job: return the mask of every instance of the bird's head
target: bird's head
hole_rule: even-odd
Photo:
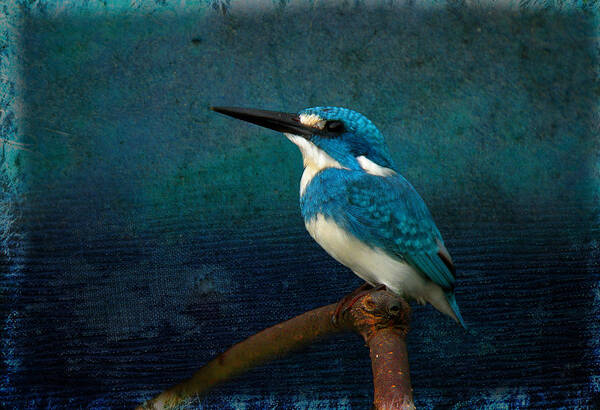
[[[394,164],[389,154],[382,134],[369,119],[357,112],[346,108],[338,107],[318,107],[305,109],[296,114],[252,109],[227,107],[211,107],[214,111],[282,132],[294,143],[299,147],[302,153],[305,166],[314,168],[318,170],[331,166],[357,170],[363,170],[370,173],[393,172]]]

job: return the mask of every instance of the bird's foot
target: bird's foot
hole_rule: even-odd
[[[365,283],[354,291],[348,295],[343,298],[338,304],[331,319],[333,325],[337,327],[343,314],[350,309],[351,309],[355,302],[365,295],[373,292],[381,290],[386,289],[386,285],[379,285],[375,287],[367,283]]]

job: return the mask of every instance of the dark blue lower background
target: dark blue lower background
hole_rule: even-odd
[[[50,405],[71,406],[128,406],[190,376],[199,367],[228,346],[268,326],[322,304],[331,303],[360,284],[360,280],[328,258],[305,233],[295,212],[276,214],[298,223],[295,229],[282,224],[251,224],[248,228],[234,231],[189,224],[184,220],[167,222],[146,231],[124,236],[122,231],[95,233],[93,238],[80,237],[81,231],[68,226],[84,226],[79,200],[67,201],[78,210],[43,207],[44,221],[30,225],[32,235],[14,309],[10,344],[14,345],[9,403],[33,402],[35,407]],[[598,268],[592,258],[598,249],[576,244],[589,242],[591,220],[583,215],[562,220],[558,215],[574,215],[573,209],[544,210],[544,217],[525,216],[498,221],[476,222],[452,221],[445,229],[453,233],[448,243],[461,270],[457,294],[466,318],[478,335],[470,335],[430,308],[416,307],[408,343],[416,402],[421,407],[504,405],[540,408],[571,404],[590,405],[594,393],[593,376],[595,318],[591,279]],[[368,352],[359,337],[349,334],[324,341],[288,358],[260,368],[214,391],[202,403],[207,406],[237,408],[243,403],[261,408],[280,406],[328,408],[369,406],[372,389]]]
[[[33,152],[18,152],[10,165],[18,174],[20,196],[2,264],[2,376],[0,398],[5,407],[131,407],[184,379],[225,348],[263,329],[305,311],[335,301],[361,284],[360,280],[325,254],[305,232],[297,204],[301,156],[281,135],[219,117],[207,109],[210,104],[251,106],[290,111],[321,104],[342,105],[364,112],[381,128],[405,176],[414,184],[429,205],[459,270],[457,298],[466,321],[477,334],[469,334],[429,307],[415,307],[409,353],[416,405],[420,408],[591,408],[600,390],[598,322],[600,307],[596,155],[598,144],[593,112],[598,91],[591,13],[467,8],[449,4],[436,8],[353,5],[344,7],[280,6],[259,10],[237,10],[226,3],[198,11],[111,15],[61,13],[41,8],[24,11],[22,29],[23,133]],[[323,341],[287,358],[258,368],[216,389],[197,404],[204,408],[368,408],[373,397],[368,350],[356,335],[347,334]],[[2,183],[10,188],[11,173],[4,173]]]

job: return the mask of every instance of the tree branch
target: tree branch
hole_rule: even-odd
[[[332,304],[315,309],[262,331],[235,345],[209,362],[194,374],[192,378],[173,387],[137,409],[157,409],[172,408],[191,398],[205,394],[216,385],[232,378],[256,366],[280,357],[309,344],[320,338],[343,331],[352,330],[360,334],[369,346],[374,380],[374,409],[413,409],[413,405],[405,337],[409,329],[410,307],[404,299],[398,298],[383,290],[363,294],[342,316],[336,326],[331,320],[338,304]],[[346,297],[341,303],[348,303]]]

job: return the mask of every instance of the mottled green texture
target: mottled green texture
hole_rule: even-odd
[[[598,293],[598,199],[600,195],[597,113],[599,89],[597,64],[598,12],[596,2],[524,2],[510,7],[472,2],[387,3],[375,5],[359,2],[266,1],[251,7],[240,1],[207,1],[186,5],[179,2],[9,1],[0,5],[0,90],[2,138],[30,144],[31,153],[4,143],[0,166],[2,258],[2,371],[0,401],[10,407],[115,407],[130,406],[189,374],[202,363],[237,340],[289,316],[336,299],[359,283],[313,244],[303,230],[297,200],[301,163],[298,150],[281,135],[209,112],[209,105],[233,105],[288,111],[323,105],[345,106],[366,114],[383,132],[399,170],[417,188],[431,210],[458,265],[457,297],[466,320],[482,333],[474,341],[429,309],[416,309],[409,347],[417,405],[428,408],[588,406],[599,390]],[[369,404],[369,362],[357,340],[338,340],[261,370],[208,396],[206,406],[360,408]]]
[[[18,120],[22,118],[20,109],[22,101],[21,88],[22,84],[19,77],[19,67],[22,62],[17,40],[17,33],[19,28],[19,21],[7,13],[9,7],[5,5],[0,13],[0,144],[2,144],[0,158],[0,241],[2,245],[2,257],[10,259],[13,247],[18,246],[17,240],[22,238],[20,234],[14,225],[20,214],[19,208],[22,203],[21,197],[22,191],[20,184],[21,178],[21,167],[23,151],[18,148],[16,142],[22,141],[22,127],[19,127]]]
[[[316,104],[341,104],[364,112],[382,129],[400,169],[439,213],[447,201],[458,201],[461,207],[492,202],[516,212],[534,203],[548,205],[574,194],[579,199],[589,199],[590,158],[581,159],[579,154],[596,148],[589,109],[596,97],[588,38],[581,14],[567,14],[550,19],[538,13],[470,12],[450,8],[443,12],[406,8],[358,8],[361,18],[350,18],[350,9],[284,8],[265,14],[232,11],[224,16],[197,14],[155,15],[150,26],[139,16],[63,18],[53,15],[29,19],[30,27],[57,33],[28,47],[42,75],[31,76],[26,90],[38,96],[40,90],[53,90],[45,99],[29,98],[28,111],[38,118],[27,131],[27,139],[43,156],[33,161],[32,178],[56,175],[69,180],[74,175],[91,174],[104,178],[116,177],[134,194],[128,198],[172,210],[175,216],[194,208],[208,213],[215,205],[230,206],[236,223],[262,210],[266,204],[284,201],[286,209],[294,204],[300,171],[299,157],[280,135],[216,116],[206,109],[213,103],[295,111]],[[305,33],[306,23],[314,27]]]

